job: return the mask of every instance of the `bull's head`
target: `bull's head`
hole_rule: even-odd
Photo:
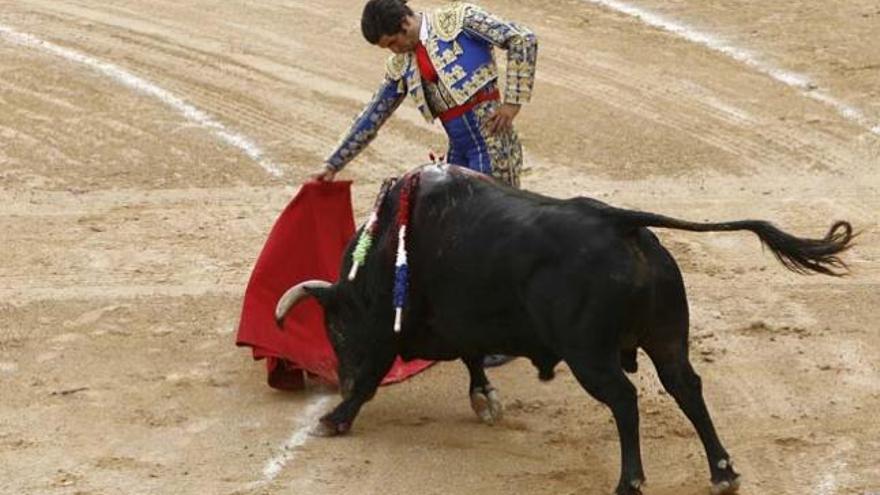
[[[331,297],[329,293],[333,290],[333,285],[329,282],[321,280],[309,280],[298,284],[287,290],[278,301],[275,313],[276,322],[279,327],[283,327],[283,321],[287,313],[298,303],[308,296],[315,296],[324,307],[323,299],[328,299]]]
[[[282,328],[284,318],[291,309],[307,298],[314,297],[324,309],[325,322],[328,338],[336,354],[339,365],[338,374],[340,382],[340,391],[345,399],[350,395],[355,374],[364,361],[364,346],[358,344],[353,331],[358,331],[358,322],[363,322],[365,313],[363,305],[358,303],[358,299],[349,293],[349,287],[345,287],[320,280],[311,280],[300,283],[286,291],[279,300],[276,309],[275,316],[278,326]]]

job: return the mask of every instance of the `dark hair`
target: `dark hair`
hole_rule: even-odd
[[[413,10],[406,5],[407,0],[369,0],[364,7],[361,22],[362,33],[365,39],[370,43],[375,45],[383,35],[392,36],[402,31],[401,24],[406,17],[414,14]]]

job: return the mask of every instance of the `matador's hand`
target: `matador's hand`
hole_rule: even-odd
[[[512,129],[512,123],[514,119],[520,111],[520,105],[509,103],[503,103],[488,120],[486,124],[486,130],[491,134],[496,134],[505,131]]]
[[[329,182],[334,180],[337,171],[327,164],[324,164],[319,170],[315,172],[310,175],[311,179],[321,182]]]

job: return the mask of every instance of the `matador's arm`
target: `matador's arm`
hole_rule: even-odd
[[[396,80],[387,76],[372,99],[362,112],[358,115],[333,152],[325,161],[328,166],[337,172],[364,150],[376,136],[381,127],[405,98],[406,90],[400,79]]]

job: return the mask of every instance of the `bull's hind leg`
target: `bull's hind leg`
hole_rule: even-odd
[[[728,494],[736,492],[740,484],[739,476],[733,469],[730,457],[719,440],[703,397],[701,379],[694,370],[688,358],[688,334],[689,316],[684,286],[679,270],[670,256],[665,251],[658,265],[661,269],[657,273],[654,304],[655,312],[652,316],[647,335],[643,338],[641,345],[654,363],[663,386],[675,400],[695,428],[704,447],[710,468],[713,494]]]
[[[501,420],[503,415],[503,406],[501,402],[497,391],[491,384],[485,374],[483,366],[483,356],[462,358],[469,372],[470,377],[469,394],[472,408],[481,421],[487,424],[492,425]]]
[[[719,440],[703,397],[701,379],[692,367],[687,358],[687,350],[683,349],[672,353],[646,350],[654,363],[663,386],[675,400],[697,431],[705,450],[711,474],[713,495],[736,493],[740,483],[739,476],[734,470],[729,455]]]
[[[616,491],[617,495],[635,495],[641,493],[640,488],[645,479],[640,452],[639,427],[639,418],[636,389],[624,374],[618,354],[614,348],[594,348],[590,351],[574,352],[567,353],[565,360],[576,378],[589,394],[610,408],[615,420],[619,436],[621,455],[621,476]]]

